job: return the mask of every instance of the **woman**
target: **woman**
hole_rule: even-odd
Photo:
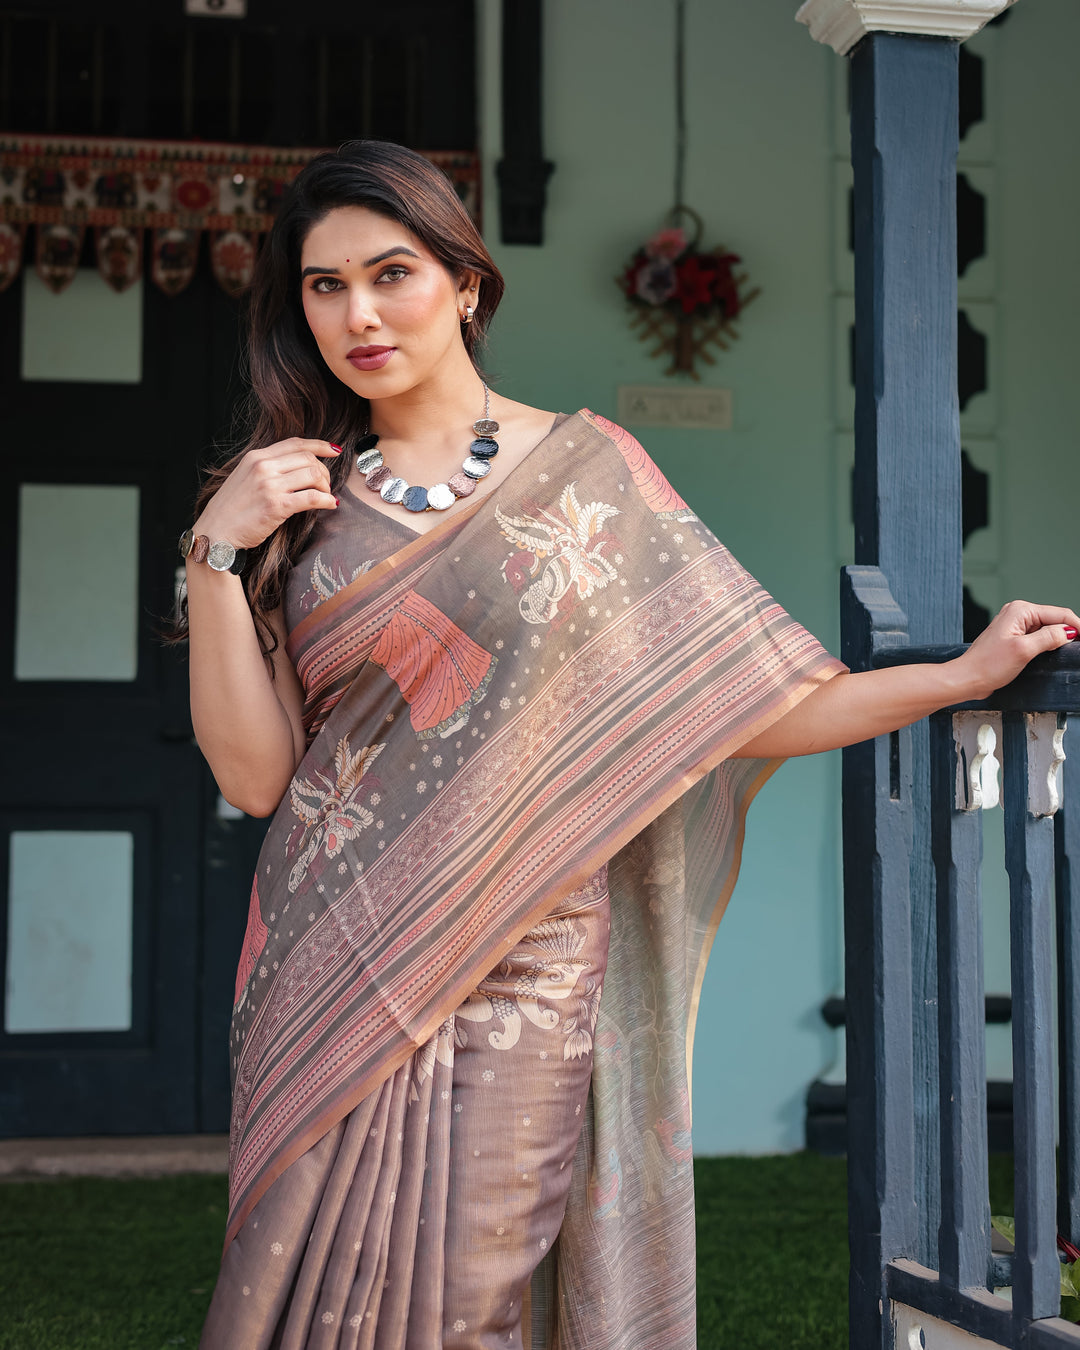
[[[736,873],[746,807],[779,759],[869,738],[1007,683],[1031,657],[1077,635],[1072,610],[1012,604],[962,658],[947,664],[849,675],[739,568],[625,432],[585,410],[567,418],[515,403],[485,388],[475,355],[502,293],[502,279],[447,181],[423,159],[397,146],[359,141],[314,161],[300,174],[260,260],[252,301],[251,367],[256,419],[248,448],[212,477],[185,540],[194,728],[225,797],[248,812],[274,816],[257,868],[234,1005],[231,1212],[221,1274],[204,1333],[203,1347],[507,1347],[557,1344],[562,1347],[680,1347],[694,1344],[693,1210],[687,1065],[700,972]]]

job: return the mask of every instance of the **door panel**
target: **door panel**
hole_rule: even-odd
[[[202,896],[207,808],[216,796],[191,734],[183,653],[163,646],[158,633],[173,601],[178,533],[189,523],[198,459],[226,424],[236,360],[236,309],[206,277],[176,300],[145,290],[143,377],[139,384],[18,381],[19,283],[0,297],[0,359],[5,389],[4,438],[13,480],[0,508],[0,565],[12,580],[0,610],[0,748],[7,771],[0,782],[0,964],[6,981],[0,1041],[0,1132],[7,1134],[170,1132],[222,1126],[220,1111],[206,1120],[202,1090]],[[241,888],[230,905],[242,917],[246,896]],[[229,999],[218,979],[212,997]]]
[[[9,1034],[132,1030],[135,834],[132,830],[56,829],[11,830],[8,873],[4,1029]]]
[[[95,809],[92,802],[61,811],[37,805],[44,795],[40,780],[28,783],[29,810],[0,812],[0,829],[7,842],[2,951],[6,993],[0,1048],[0,1119],[3,1135],[50,1135],[176,1132],[198,1129],[192,1028],[197,1000],[196,944],[186,903],[197,890],[197,838],[162,837],[161,812],[121,795],[138,787],[140,766],[121,754],[96,784],[99,796],[111,798],[108,810]],[[166,847],[189,844],[190,867],[174,873],[167,865]],[[198,815],[183,812],[191,835]],[[44,881],[59,888],[46,897],[40,886]],[[197,801],[198,781],[184,785]],[[127,876],[119,871],[126,842]]]
[[[19,491],[14,673],[15,681],[66,680],[133,681],[137,675],[139,490],[135,485],[23,483]],[[108,550],[98,547],[101,540],[108,540]]]

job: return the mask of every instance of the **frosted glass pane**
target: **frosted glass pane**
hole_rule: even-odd
[[[131,1025],[133,867],[134,839],[129,832],[61,831],[24,831],[10,835],[5,1028],[8,1033],[128,1030]]]
[[[142,377],[142,343],[143,283],[140,279],[123,292],[116,293],[93,268],[80,269],[69,286],[56,295],[30,267],[23,272],[23,314],[20,375],[25,380],[138,384]]]
[[[138,525],[139,489],[132,486],[22,484],[20,491],[15,677],[20,680],[133,680],[137,665]]]

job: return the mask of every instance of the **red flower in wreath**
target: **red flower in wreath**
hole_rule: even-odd
[[[714,301],[713,289],[716,276],[715,262],[698,254],[689,254],[676,266],[676,296],[685,314],[692,314],[697,308],[707,309]]]
[[[742,307],[742,301],[739,296],[732,269],[742,259],[736,254],[723,254],[718,257],[719,265],[714,282],[714,292],[717,302],[722,305],[726,319],[732,319],[737,316]]]
[[[738,255],[723,250],[701,251],[698,247],[701,222],[686,208],[679,208],[694,219],[699,228],[691,239],[680,226],[668,226],[660,230],[631,257],[618,281],[619,287],[632,303],[666,310],[680,317],[700,316],[704,318],[718,313],[725,319],[733,319],[742,308],[734,268],[741,260]]]
[[[632,254],[616,282],[635,310],[630,326],[639,330],[639,339],[655,343],[650,355],[673,357],[669,373],[684,372],[698,378],[693,365],[697,356],[714,361],[704,350],[710,343],[724,349],[737,335],[730,323],[759,292],[746,289],[747,276],[735,273],[741,257],[722,248],[706,251],[698,247],[704,224],[692,209],[680,205],[672,209],[668,223]],[[678,223],[686,219],[694,226],[692,235]]]

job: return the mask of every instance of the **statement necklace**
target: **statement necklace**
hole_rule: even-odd
[[[369,432],[362,436],[357,444],[357,466],[370,490],[378,493],[385,502],[402,505],[408,511],[447,510],[457,499],[469,496],[475,489],[477,481],[485,477],[491,470],[491,461],[500,448],[493,436],[499,431],[499,422],[490,419],[490,392],[484,383],[484,415],[472,425],[476,438],[471,442],[469,454],[463,462],[461,470],[446,481],[427,488],[411,485],[401,477],[395,476],[378,449],[379,435]]]

